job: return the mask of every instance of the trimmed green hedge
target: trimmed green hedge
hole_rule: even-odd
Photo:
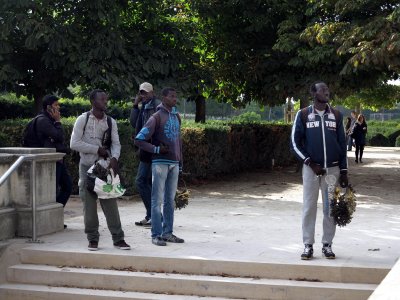
[[[250,124],[230,124],[222,122],[213,122],[206,124],[197,124],[184,120],[182,129],[183,149],[183,169],[185,173],[189,173],[190,177],[205,178],[226,174],[233,174],[244,170],[267,169],[271,167],[273,157],[276,165],[285,166],[292,164],[295,160],[289,149],[289,141],[291,129],[291,125],[283,125],[262,123]],[[131,140],[132,130],[127,120],[118,120],[118,127],[122,148],[120,160],[121,174],[127,189],[127,195],[135,192],[134,182],[136,174],[138,162],[137,152]],[[17,147],[21,145],[21,134],[29,119],[7,120],[0,121],[0,132],[1,146]],[[79,154],[74,152],[65,158],[74,183],[74,193],[77,193]],[[75,119],[68,118],[62,120],[66,136],[66,140],[69,141]]]
[[[22,119],[35,117],[35,113],[33,109],[33,100],[30,100],[25,97],[17,98],[14,94],[6,94],[4,95],[0,95],[0,107],[3,107],[0,111],[0,120],[22,118]],[[82,112],[91,110],[90,100],[77,97],[73,99],[66,99],[64,98],[60,99],[60,112],[62,117],[78,117]],[[108,106],[108,114],[116,119],[129,119],[132,103],[114,103],[111,101]]]

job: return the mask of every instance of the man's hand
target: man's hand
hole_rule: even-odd
[[[137,94],[134,100],[134,106],[140,105],[138,104],[142,101],[142,97],[139,93],[138,96]]]
[[[61,117],[60,115],[60,111],[58,109],[54,108],[50,110],[47,110],[50,115],[56,122],[60,122]]]
[[[99,156],[104,158],[105,160],[108,156],[109,155],[107,150],[103,147],[99,147],[98,150],[98,152],[97,152]]]
[[[169,147],[167,145],[161,144],[159,147],[160,150],[159,151],[160,154],[167,154],[169,151]]]
[[[326,174],[326,170],[319,165],[314,162],[309,158],[307,158],[304,162],[304,164],[308,165],[313,171],[317,176],[322,176]]]
[[[344,188],[348,187],[348,179],[347,172],[346,170],[342,170],[341,172],[340,170],[340,175],[339,182],[341,187]]]
[[[110,161],[110,168],[114,171],[114,175],[115,177],[118,173],[119,175],[119,168],[117,159],[113,157]]]

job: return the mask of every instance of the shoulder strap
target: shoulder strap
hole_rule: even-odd
[[[303,126],[306,126],[307,117],[308,113],[309,107],[304,107],[306,108],[302,108],[301,111],[301,120],[303,124]]]
[[[33,131],[36,138],[38,140],[42,143],[39,137],[38,138],[37,129],[37,120],[42,117],[44,117],[44,115],[40,113],[40,114],[37,115],[33,120]]]
[[[85,132],[86,127],[89,119],[90,113],[90,112],[89,110],[86,114],[86,119],[83,129],[82,138]]]

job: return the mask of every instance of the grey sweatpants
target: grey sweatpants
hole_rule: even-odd
[[[99,221],[97,211],[97,195],[88,191],[86,188],[87,172],[90,167],[80,164],[79,167],[79,193],[80,197],[83,202],[84,223],[85,227],[85,232],[89,241],[99,241]],[[108,227],[112,235],[113,242],[115,243],[124,239],[124,233],[121,226],[120,217],[116,199],[99,199],[101,207],[104,213]]]
[[[328,186],[325,180],[326,176],[317,176],[309,166],[303,165],[303,206],[302,221],[303,243],[306,244],[314,244],[315,227],[317,211],[317,205],[319,193],[321,189],[323,208],[323,229],[322,244],[331,244],[335,234],[336,226],[332,217],[330,217],[330,209],[328,195]],[[337,184],[339,176],[340,171],[338,167],[327,168],[327,175],[335,175]]]

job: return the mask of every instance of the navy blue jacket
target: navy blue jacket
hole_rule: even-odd
[[[303,161],[309,157],[311,160],[325,168],[339,166],[340,170],[347,170],[347,155],[345,130],[343,124],[343,116],[340,112],[336,111],[338,117],[337,121],[332,108],[328,105],[322,117],[314,110],[314,106],[312,105],[307,108],[307,113],[305,119],[302,115],[302,109],[296,115],[292,129],[290,146],[297,158]]]
[[[154,97],[146,103],[142,103],[141,109],[134,107],[131,112],[130,118],[130,122],[135,131],[134,137],[139,133],[151,116],[157,111],[157,106],[162,102]],[[141,162],[151,163],[152,159],[152,154],[140,149],[139,152],[139,158]]]

